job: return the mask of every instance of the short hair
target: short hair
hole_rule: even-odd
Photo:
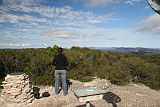
[[[63,52],[63,48],[58,48],[58,52],[61,53]]]

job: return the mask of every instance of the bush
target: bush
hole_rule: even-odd
[[[84,48],[76,47],[75,46],[70,49],[72,50],[66,49],[64,49],[64,53],[67,57],[69,61],[69,65],[67,69],[67,78],[69,79],[73,79],[83,81],[91,81],[95,76],[100,78],[109,79],[113,84],[122,85],[129,83],[130,78],[131,79],[135,82],[138,82],[143,83],[150,87],[154,89],[160,89],[160,81],[159,77],[160,73],[160,60],[159,62],[160,55],[152,56],[142,56],[130,54],[110,52],[104,52],[97,50],[93,50],[88,48]],[[55,45],[52,47],[36,49],[31,48],[29,49],[1,49],[0,52],[0,79],[3,79],[7,73],[18,72],[24,72],[29,75],[31,80],[33,84],[38,85],[54,85],[54,67],[50,64],[53,58],[57,53],[57,49],[58,47],[59,46]]]
[[[109,74],[109,78],[111,81],[111,83],[118,85],[126,85],[124,84],[129,83],[130,77],[130,72],[126,71],[122,71],[114,70],[115,71],[111,71]]]

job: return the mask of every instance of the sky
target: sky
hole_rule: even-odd
[[[155,48],[160,48],[160,15],[154,12],[149,6],[146,0],[0,0],[0,48],[41,48],[52,47],[53,45],[57,45],[66,48],[71,48],[72,46],[87,47],[132,47]]]

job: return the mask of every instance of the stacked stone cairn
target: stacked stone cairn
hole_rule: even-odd
[[[5,81],[1,82],[3,83],[3,88],[1,94],[1,101],[7,104],[8,103],[24,104],[25,105],[32,102],[34,100],[34,96],[33,92],[32,87],[29,80],[29,76],[25,74],[20,72],[18,72],[9,74],[5,77]]]

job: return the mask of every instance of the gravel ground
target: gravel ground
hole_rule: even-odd
[[[140,84],[129,84],[125,86],[120,86],[112,85],[110,84],[109,88],[105,89],[106,91],[107,89],[108,94],[107,98],[111,98],[109,99],[104,99],[95,101],[91,101],[91,104],[95,106],[96,107],[136,107],[160,107],[160,91],[157,91],[149,88],[144,85]],[[61,93],[57,95],[54,94],[54,87],[39,87],[40,89],[40,93],[47,92],[51,93],[49,97],[45,97],[38,99],[36,99],[31,103],[23,107],[84,107],[79,105],[85,105],[85,103],[82,103],[78,101],[78,100],[71,89],[68,94],[69,95],[64,96],[63,93],[63,91],[61,91]],[[94,82],[83,83],[76,81],[71,81],[75,83],[84,84],[96,83],[96,81],[97,81],[97,84],[100,83],[106,82],[106,80],[99,80],[94,80]],[[117,104],[115,100],[118,96],[119,100]],[[106,84],[108,84],[107,82]],[[73,83],[72,85],[74,85]],[[12,107],[14,107],[13,105]],[[112,94],[109,94],[110,93]]]

